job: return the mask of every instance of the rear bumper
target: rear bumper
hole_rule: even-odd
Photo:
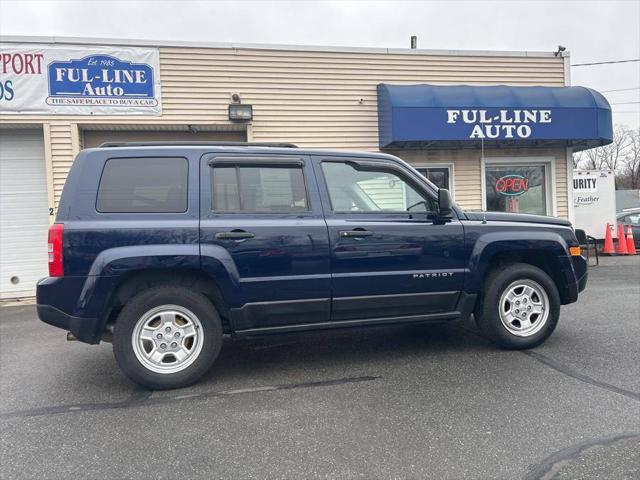
[[[80,307],[85,285],[86,277],[47,277],[40,280],[37,285],[36,294],[37,313],[40,320],[48,324],[71,332],[80,341],[87,343],[99,343],[102,325],[99,319],[99,315],[94,314],[94,310]]]
[[[89,318],[75,317],[64,312],[50,305],[38,305],[36,306],[39,319],[45,323],[71,332],[80,341],[88,343],[97,343],[96,338],[96,332],[99,327],[99,320],[96,318]]]

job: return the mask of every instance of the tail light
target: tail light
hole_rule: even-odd
[[[59,277],[64,276],[63,257],[63,244],[64,224],[59,223],[55,223],[50,226],[48,233],[48,258],[49,276],[54,277]]]

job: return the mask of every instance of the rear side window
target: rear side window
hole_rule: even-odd
[[[302,168],[300,167],[223,166],[212,168],[211,182],[212,196],[212,210],[222,212],[233,212],[282,213],[308,211],[307,195]]]
[[[96,207],[99,212],[108,213],[181,213],[187,211],[188,175],[188,163],[186,158],[176,157],[166,157],[158,158],[115,158],[107,160],[105,164],[99,186]]]

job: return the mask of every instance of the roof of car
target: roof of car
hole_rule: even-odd
[[[630,208],[626,208],[621,211],[617,212],[617,215],[618,217],[626,215],[632,213],[639,213],[640,211],[640,207],[632,207]]]
[[[85,152],[94,151],[117,151],[121,153],[125,151],[133,152],[146,151],[156,151],[181,149],[196,150],[208,152],[248,153],[255,154],[265,153],[276,154],[319,155],[328,156],[357,157],[367,156],[369,158],[389,159],[398,160],[394,156],[384,153],[377,152],[349,151],[307,148],[300,148],[294,144],[288,143],[242,142],[195,142],[111,142],[105,143],[96,148],[86,149]]]

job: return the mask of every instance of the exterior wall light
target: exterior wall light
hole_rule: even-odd
[[[242,104],[229,104],[228,108],[229,116],[229,120],[234,121],[251,121],[253,117],[252,105]]]

